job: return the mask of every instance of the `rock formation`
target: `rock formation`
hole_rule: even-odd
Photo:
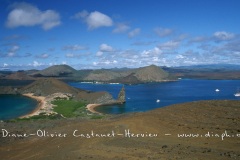
[[[126,102],[125,95],[125,90],[124,86],[123,86],[118,95],[118,97],[117,101],[119,101],[121,103],[125,103]]]

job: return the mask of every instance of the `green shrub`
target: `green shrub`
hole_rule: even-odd
[[[59,114],[63,115],[63,116],[68,118],[71,117],[75,117],[77,116],[76,113],[77,110],[85,110],[85,104],[86,103],[77,101],[71,100],[56,100],[51,103],[57,106],[53,108],[53,111],[57,112]]]

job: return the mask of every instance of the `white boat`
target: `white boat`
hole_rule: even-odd
[[[159,103],[160,101],[158,98],[156,102]]]
[[[235,92],[234,96],[239,97],[240,95],[240,91],[238,87],[236,94]]]
[[[218,92],[221,90],[217,89],[214,91]]]
[[[240,92],[236,93],[235,92],[234,96],[239,97],[240,97]]]

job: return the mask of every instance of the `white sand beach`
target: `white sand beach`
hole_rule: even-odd
[[[36,100],[37,100],[39,104],[38,103],[38,107],[36,107],[33,111],[26,115],[19,117],[21,118],[25,118],[30,117],[35,115],[39,115],[41,109],[47,108],[46,107],[46,97],[42,96],[34,96],[33,93],[27,93],[22,95]]]
[[[86,107],[87,110],[93,113],[96,113],[101,114],[101,113],[96,111],[95,108],[101,106],[101,104],[88,104]]]

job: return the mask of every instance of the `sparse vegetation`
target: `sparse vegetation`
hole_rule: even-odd
[[[51,103],[57,106],[53,108],[53,110],[64,117],[69,118],[75,117],[79,117],[93,119],[101,119],[107,116],[105,115],[101,115],[93,113],[89,114],[89,113],[90,112],[85,109],[86,103],[82,101],[68,100],[56,100]]]
[[[33,117],[24,118],[20,118],[9,120],[7,120],[7,122],[11,122],[26,121],[35,120],[46,119],[47,120],[58,119],[62,118],[61,115],[57,114],[47,115],[44,113],[40,113],[39,115],[31,116]]]
[[[56,100],[51,103],[57,106],[52,109],[59,114],[63,115],[63,116],[68,118],[70,117],[74,117],[78,116],[77,112],[78,113],[82,111],[85,111],[85,105],[87,105],[83,102],[76,101],[72,100]]]
[[[93,115],[92,114],[91,119],[100,119],[104,118],[104,115]]]

